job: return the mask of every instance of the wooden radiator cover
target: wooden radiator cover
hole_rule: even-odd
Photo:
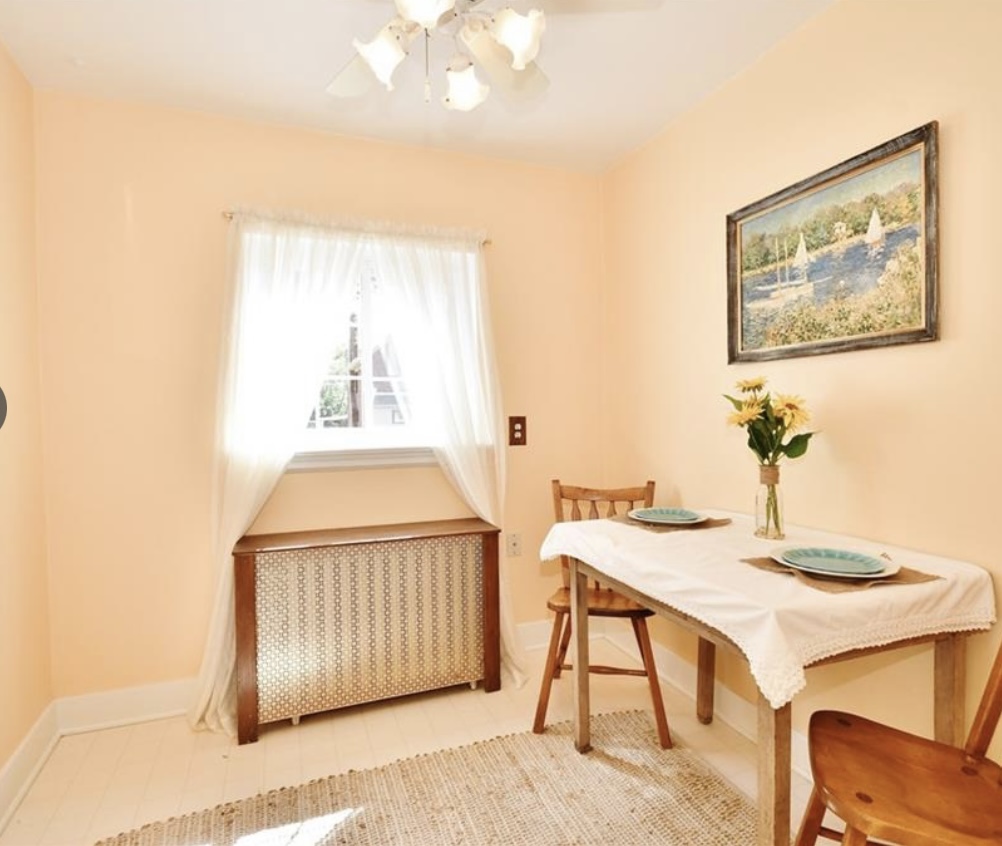
[[[259,725],[350,705],[481,680],[488,692],[500,688],[500,656],[498,610],[498,528],[477,519],[243,537],[234,550],[237,654],[238,742],[256,741]]]

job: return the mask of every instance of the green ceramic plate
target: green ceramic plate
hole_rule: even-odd
[[[629,517],[643,522],[672,525],[693,524],[705,521],[707,517],[696,512],[682,508],[652,507],[631,510],[628,514]]]
[[[802,547],[778,550],[772,553],[773,558],[783,564],[816,575],[847,578],[881,578],[895,574],[900,570],[900,566],[882,559],[849,550],[820,547]]]

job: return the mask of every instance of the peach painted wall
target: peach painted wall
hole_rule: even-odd
[[[664,494],[682,503],[750,511],[758,474],[742,433],[725,425],[727,406],[721,396],[740,378],[766,375],[775,389],[805,396],[821,431],[804,458],[783,467],[783,484],[789,520],[965,559],[989,569],[1002,586],[998,525],[1002,441],[997,432],[1002,410],[998,201],[1002,193],[1002,103],[998,87],[1002,64],[996,36],[1002,26],[1002,4],[945,0],[841,0],[605,176],[603,187],[609,275],[619,283],[605,299],[605,334],[614,343],[604,381],[606,406],[617,410],[604,439],[621,447],[610,454],[615,471],[656,474]],[[938,342],[758,364],[727,364],[725,215],[931,120],[940,121],[941,338]],[[822,705],[851,708],[919,730],[931,731],[931,649],[918,649],[809,673],[810,691],[794,704],[794,724],[802,728],[810,711]],[[968,660],[970,702],[979,694],[1000,636],[998,631],[972,638]],[[742,667],[726,662],[727,683],[748,697],[753,690]],[[693,642],[662,628],[658,634],[691,657]]]
[[[35,253],[35,172],[32,88],[0,47],[0,278],[0,385],[7,399],[8,415],[0,433],[0,644],[0,714],[0,769],[52,699],[42,479],[41,420],[39,398],[38,316]]]
[[[199,666],[215,578],[209,555],[209,475],[226,239],[222,210],[241,205],[435,225],[484,227],[493,241],[487,252],[493,319],[508,413],[528,415],[529,446],[509,450],[509,487],[504,528],[522,533],[527,554],[509,562],[516,619],[540,619],[555,571],[544,577],[534,554],[550,521],[548,480],[557,473],[594,477],[598,470],[599,395],[594,386],[599,361],[600,199],[598,178],[559,171],[49,92],[37,92],[39,263],[52,603],[55,695],[63,696],[193,676]],[[435,467],[288,475],[254,526],[260,531],[461,516],[467,513]]]

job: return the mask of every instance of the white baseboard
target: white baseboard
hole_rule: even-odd
[[[516,631],[523,649],[547,649],[553,624],[552,620],[547,619],[537,621],[517,624]],[[590,634],[595,637],[595,632],[590,627]]]
[[[0,832],[3,831],[10,817],[36,777],[55,746],[59,736],[55,703],[50,703],[29,731],[12,755],[0,770]]]
[[[177,716],[186,713],[194,697],[196,678],[178,680],[58,699],[55,704],[58,717],[58,729],[61,736]]]

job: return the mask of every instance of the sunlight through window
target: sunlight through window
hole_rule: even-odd
[[[322,842],[341,824],[360,812],[361,809],[348,808],[329,814],[249,834],[239,838],[233,846],[316,846]]]

